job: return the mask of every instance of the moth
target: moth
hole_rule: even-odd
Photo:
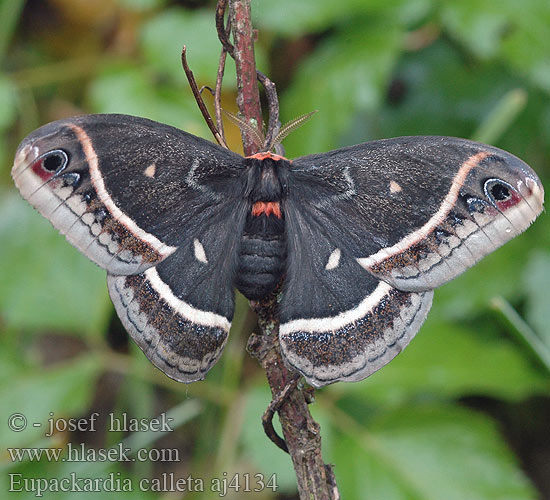
[[[291,160],[267,151],[244,157],[173,127],[141,118],[115,114],[81,116],[53,122],[34,131],[20,143],[11,175],[23,196],[85,255],[107,271],[108,291],[123,325],[151,362],[171,378],[184,382],[200,381],[219,358],[227,340],[234,309],[234,288],[253,301],[265,298],[282,281],[279,304],[280,344],[285,362],[316,388],[337,381],[359,381],[381,368],[409,344],[425,319],[432,302],[433,290],[466,270],[484,256],[526,229],[542,211],[544,190],[535,172],[518,158],[500,149],[463,139],[444,137],[405,137],[375,141]]]

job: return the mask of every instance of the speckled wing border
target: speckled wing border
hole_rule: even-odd
[[[124,276],[108,275],[108,289],[115,308],[124,326],[134,340],[152,363],[170,377],[178,381],[187,383],[203,379],[205,374],[218,360],[226,343],[231,323],[229,317],[196,308],[175,295],[169,284],[162,280],[155,266],[138,275]]]
[[[400,292],[386,283],[372,278],[373,284],[377,283],[370,293],[355,307],[332,317],[324,317],[292,320],[280,325],[279,337],[283,354],[288,364],[301,373],[311,385],[318,387],[338,381],[358,381],[372,374],[390,361],[405,348],[416,334],[424,321],[431,306],[433,295],[432,291],[422,293]]]

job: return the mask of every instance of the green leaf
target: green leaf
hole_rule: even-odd
[[[490,419],[480,414],[456,407],[427,406],[414,408],[410,407],[384,414],[370,423],[367,430],[356,428],[346,429],[334,456],[329,458],[337,463],[336,476],[343,498],[364,498],[432,500],[464,500],[488,500],[536,499],[536,494]]]
[[[140,68],[125,66],[112,66],[105,69],[90,85],[88,95],[93,111],[100,113],[120,113],[140,116],[166,123],[194,134],[209,137],[209,132],[196,105],[190,90],[184,88],[177,90],[169,86],[155,85],[154,80]]]
[[[218,38],[215,26],[215,18],[212,11],[203,9],[191,10],[175,7],[163,11],[144,24],[141,35],[141,45],[144,56],[149,68],[178,85],[180,91],[191,95],[181,63],[181,52],[184,44],[187,48],[187,55],[188,63],[199,86],[203,84],[214,87],[218,69],[218,65],[222,46]],[[234,89],[236,84],[235,66],[231,58],[227,57],[223,79],[224,88]],[[255,44],[256,66],[260,69],[267,67],[266,57],[260,44]]]
[[[393,86],[400,90],[395,92],[390,88],[390,102],[380,109],[368,114],[364,113],[358,116],[348,140],[352,142],[361,142],[368,139],[408,135],[447,135],[463,137],[469,137],[477,126],[485,120],[488,113],[492,111],[506,93],[520,86],[520,82],[500,67],[493,65],[482,65],[471,68],[465,65],[459,53],[445,41],[439,41],[425,49],[408,55],[400,60],[393,74]]]
[[[497,2],[490,0],[449,0],[441,4],[441,17],[443,24],[452,36],[458,40],[479,58],[499,57],[529,78],[531,82],[550,93],[550,41],[547,30],[550,20],[550,4],[545,0],[527,0],[522,3],[522,8],[518,10],[516,1],[508,0]]]
[[[135,114],[146,117],[154,112],[156,96],[153,84],[144,71],[130,66],[111,66],[105,68],[91,83],[88,89],[88,98],[94,112],[103,113]]]
[[[511,14],[507,9],[507,2],[495,2],[491,0],[449,0],[441,4],[441,17],[443,24],[451,34],[467,47],[477,56],[481,58],[488,58],[496,54]]]
[[[317,109],[320,111],[302,128],[291,135],[285,143],[292,156],[331,149],[338,145],[339,138],[349,125],[351,119],[358,111],[373,110],[379,105],[385,93],[386,86],[399,53],[403,32],[394,24],[381,22],[367,30],[359,23],[349,26],[347,30],[326,40],[299,69],[294,84],[282,98],[282,109],[293,114],[290,119]]]
[[[478,127],[471,138],[476,141],[490,144],[496,142],[501,136],[513,123],[516,119],[518,114],[525,109],[527,98],[527,94],[524,89],[514,89],[507,92]]]
[[[204,84],[214,87],[221,50],[221,44],[217,35],[213,11],[201,9],[191,11],[175,7],[163,11],[151,19],[143,26],[141,39],[142,51],[149,66],[161,74],[166,76],[183,87],[187,85],[186,77],[181,65],[181,51],[184,44],[187,48],[187,57],[189,65],[199,85]],[[224,74],[224,88],[235,88],[235,66],[228,56]],[[260,45],[256,43],[255,48],[256,64],[259,69],[266,68],[266,58]]]
[[[338,2],[331,0],[280,0],[276,2],[258,2],[252,4],[252,18],[255,26],[284,35],[297,35],[307,32],[321,31],[339,24],[344,26],[357,16],[361,16],[382,14],[393,18],[400,23],[405,24],[416,22],[422,18],[428,11],[432,5],[432,0],[372,0],[367,2],[363,0],[342,0]],[[370,18],[373,25],[377,22]],[[365,19],[366,24],[370,19]]]
[[[75,249],[44,219],[14,192],[3,191],[0,198],[0,277],[0,314],[7,325],[15,328],[56,329],[67,331],[95,333],[103,331],[112,309],[107,295],[105,272],[90,262]]]
[[[17,108],[16,104],[17,98],[16,86],[6,77],[0,74],[0,108],[2,111],[0,114],[0,132],[12,125],[16,117],[16,112]]]
[[[528,321],[534,328],[537,332],[546,346],[550,349],[550,310],[548,297],[546,290],[550,281],[550,253],[546,251],[541,250],[534,253],[529,260],[523,274],[523,285],[527,294],[526,317]]]
[[[483,395],[511,401],[517,401],[536,394],[550,394],[550,384],[544,372],[520,349],[512,342],[500,338],[492,339],[490,335],[483,335],[483,323],[478,327],[450,322],[433,321],[429,318],[408,347],[386,366],[366,380],[358,384],[341,384],[329,389],[335,393],[359,393],[363,399],[376,407],[383,405],[400,405],[423,396],[449,399],[475,395]]]
[[[356,498],[392,500],[423,500],[423,496],[412,486],[406,478],[402,478],[392,465],[381,459],[374,450],[362,443],[360,436],[354,435],[350,432],[338,437],[339,447],[332,453],[326,454],[329,460],[335,464],[334,470],[337,482],[342,498]]]
[[[547,94],[550,93],[550,38],[548,34],[548,27],[550,23],[550,3],[546,0],[529,0],[523,3],[521,9],[517,9],[517,2],[509,0],[510,17],[509,21],[511,25],[508,29],[509,34],[502,43],[501,54],[504,60],[514,69],[527,77],[535,85],[544,90]]]
[[[291,0],[284,0],[277,2],[258,2],[252,5],[252,17],[254,25],[262,29],[266,29],[278,33],[288,35],[299,34],[304,32],[320,30],[335,22],[336,16],[341,16],[343,12],[347,13],[346,9],[339,9],[340,4],[332,1],[320,0],[303,0],[299,1]]]
[[[175,81],[184,84],[186,80],[181,64],[181,56],[182,44],[188,47],[187,56],[189,64],[197,80],[201,82],[215,79],[221,46],[216,33],[213,13],[205,10],[190,11],[175,7],[163,11],[152,18],[143,26],[141,40],[142,50],[147,61],[156,71],[169,76]],[[231,75],[227,74],[227,82],[234,82],[234,71]]]
[[[92,356],[83,356],[67,364],[46,368],[39,366],[30,367],[22,365],[12,366],[9,375],[0,379],[0,399],[2,403],[0,411],[0,420],[4,425],[0,426],[0,442],[12,447],[30,445],[44,439],[49,429],[48,419],[74,416],[84,412],[90,403],[94,392],[94,382],[102,367],[98,357]],[[9,416],[17,413],[23,415],[27,423],[25,428],[19,432],[11,431],[7,424]],[[5,354],[1,351],[0,362],[4,363]]]
[[[523,346],[530,351],[535,358],[546,368],[546,372],[550,374],[550,349],[539,337],[512,306],[502,297],[495,297],[492,301],[493,308],[500,313],[507,322],[508,330],[519,342]]]
[[[0,4],[0,60],[4,57],[11,38],[15,30],[25,3],[24,0],[3,0]]]

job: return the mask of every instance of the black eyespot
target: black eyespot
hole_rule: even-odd
[[[513,190],[512,186],[505,182],[499,179],[488,179],[484,185],[484,191],[486,195],[491,201],[495,202],[500,202],[505,201],[511,198]]]
[[[63,158],[59,155],[52,155],[45,158],[44,157],[43,164],[45,169],[49,171],[56,171],[63,163]]]
[[[47,153],[42,156],[42,166],[44,170],[57,173],[64,169],[68,165],[69,161],[68,154],[64,151],[59,149],[57,150],[53,150]]]
[[[510,194],[509,189],[505,186],[501,184],[495,184],[495,185],[491,187],[490,191],[494,198],[498,201],[503,201],[509,198]]]

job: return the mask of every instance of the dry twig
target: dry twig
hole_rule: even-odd
[[[228,149],[224,139],[220,134],[215,125],[205,105],[193,74],[188,65],[186,54],[186,47],[183,45],[181,56],[182,65],[188,80],[190,86],[198,106],[207,124],[218,143],[224,148]]]

